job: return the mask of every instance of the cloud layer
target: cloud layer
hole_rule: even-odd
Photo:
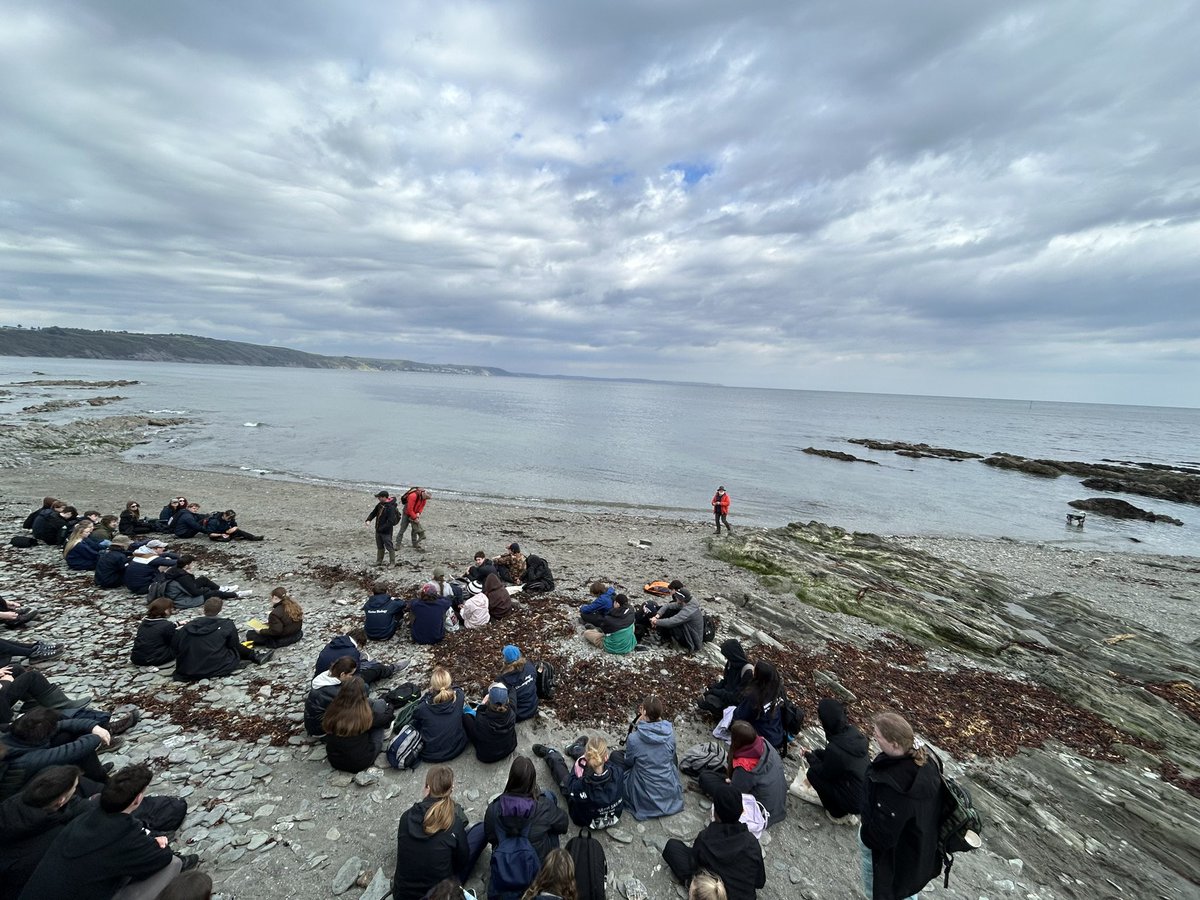
[[[424,3],[0,2],[0,314],[11,323],[190,332],[323,352],[496,365],[520,371],[721,381],[730,384],[1191,405],[1200,364],[1200,140],[1194,119],[1200,104],[1200,16],[1195,3],[858,4],[774,2],[704,2]]]

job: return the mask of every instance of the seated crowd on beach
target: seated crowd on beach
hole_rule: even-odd
[[[893,712],[875,716],[873,736],[881,752],[871,761],[868,741],[836,699],[822,699],[816,711],[827,741],[822,749],[796,743],[804,719],[770,661],[750,658],[737,639],[720,643],[724,672],[696,701],[697,714],[712,718],[714,740],[680,752],[662,698],[651,690],[641,697],[629,729],[614,743],[600,733],[583,734],[567,748],[533,744],[554,789],[539,789],[535,761],[517,753],[517,730],[554,691],[552,663],[529,658],[513,643],[496,648],[495,677],[483,694],[469,698],[446,667],[434,666],[423,689],[409,683],[381,691],[380,685],[411,665],[374,660],[366,648],[401,637],[429,646],[460,629],[478,629],[525,610],[519,596],[555,590],[549,563],[513,542],[494,558],[480,550],[462,574],[451,578],[438,566],[410,599],[393,596],[383,581],[374,584],[357,621],[318,652],[303,707],[304,731],[323,742],[330,766],[354,774],[370,768],[385,749],[393,766],[428,764],[422,797],[398,821],[394,900],[460,897],[486,846],[492,849],[487,896],[544,900],[582,896],[596,877],[596,843],[583,836],[558,846],[571,825],[597,832],[615,826],[626,814],[639,821],[680,814],[687,778],[711,800],[711,820],[690,843],[672,837],[661,851],[665,862],[692,898],[755,898],[768,879],[759,840],[786,820],[788,793],[823,809],[832,823],[856,827],[866,894],[876,898],[912,897],[941,869],[936,847],[940,777],[905,720]],[[203,898],[211,895],[212,880],[196,868],[198,857],[173,853],[169,839],[187,815],[186,801],[147,794],[153,773],[142,764],[115,771],[101,760],[141,718],[136,707],[97,710],[88,696],[70,698],[33,666],[69,652],[60,643],[0,640],[0,898]],[[177,546],[180,539],[263,540],[241,529],[232,510],[200,516],[198,505],[178,496],[151,519],[131,500],[119,516],[85,512],[50,496],[24,523],[38,542],[60,548],[67,568],[92,572],[96,588],[140,595],[147,606],[128,650],[133,666],[171,667],[176,681],[222,677],[250,665],[263,665],[303,637],[304,611],[284,586],[271,591],[267,619],[244,631],[222,613],[225,600],[251,594],[194,572],[195,557]],[[708,639],[704,610],[679,579],[646,584],[654,598],[636,604],[614,584],[595,581],[577,612],[583,640],[600,652],[623,655],[664,645],[695,654]],[[509,761],[506,787],[473,825],[455,800],[452,761],[470,749],[486,765]],[[386,509],[395,500],[382,490],[370,521],[377,520],[377,566],[390,551],[391,527],[381,543],[378,524],[412,518],[414,548],[426,539],[418,517]],[[0,623],[13,632],[29,628],[39,611],[0,597]],[[805,761],[789,787],[782,761],[791,753]],[[172,620],[177,609],[199,612],[182,625]],[[428,492],[413,488],[404,499],[428,500]]]

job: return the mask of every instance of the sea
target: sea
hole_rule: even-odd
[[[137,380],[134,386],[90,391],[43,389],[54,396],[122,395],[120,402],[38,416],[52,421],[146,411],[192,420],[128,451],[127,460],[374,491],[426,485],[434,496],[598,512],[613,511],[709,522],[711,496],[720,484],[731,494],[730,524],[772,527],[815,520],[853,530],[882,534],[1016,539],[1084,549],[1200,555],[1200,508],[1123,494],[1132,504],[1183,520],[1185,526],[1113,520],[1090,513],[1083,530],[1067,527],[1068,501],[1098,495],[1070,475],[1051,480],[993,468],[974,460],[910,459],[846,443],[851,437],[920,443],[969,451],[1095,462],[1107,459],[1200,466],[1200,409],[725,387],[659,383],[0,357],[0,385],[33,379]],[[830,460],[800,452],[807,447],[845,451],[879,465]],[[23,397],[0,398],[0,417],[11,422],[30,401]],[[184,484],[163,493],[187,492]]]

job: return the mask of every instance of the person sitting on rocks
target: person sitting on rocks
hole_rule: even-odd
[[[191,681],[228,675],[249,664],[261,665],[272,659],[273,649],[251,650],[239,642],[237,627],[232,620],[219,616],[223,609],[223,599],[213,596],[203,602],[203,614],[177,629],[171,642],[176,656],[175,681]]]
[[[617,594],[610,612],[602,618],[598,628],[588,627],[582,637],[595,647],[602,647],[606,652],[618,655],[625,655],[633,651],[637,644],[634,632],[634,624],[635,612],[628,597],[623,594]]]
[[[468,740],[463,721],[465,698],[464,690],[452,686],[452,677],[449,671],[439,666],[432,670],[428,691],[421,699],[413,715],[412,723],[421,736],[423,742],[420,757],[424,762],[447,762],[459,756],[467,748]]]
[[[600,628],[604,618],[611,610],[616,594],[615,587],[600,581],[596,581],[591,584],[589,591],[594,600],[580,607],[579,611],[581,620],[586,624]]]
[[[146,594],[152,581],[157,577],[159,570],[164,571],[176,565],[178,559],[177,555],[165,553],[167,545],[160,540],[154,539],[133,549],[123,574],[123,581],[127,589],[135,594],[142,595]]]
[[[268,626],[266,630],[248,630],[245,635],[245,640],[257,645],[275,649],[295,644],[303,638],[303,612],[300,606],[290,595],[285,587],[280,586],[273,589],[270,596],[272,605],[268,617]]]
[[[544,593],[555,590],[555,583],[548,561],[536,555],[530,555],[527,559],[527,565],[523,579],[523,593]]]
[[[43,769],[51,766],[72,764],[80,767],[84,775],[94,783],[103,784],[108,780],[108,775],[97,758],[96,751],[102,746],[109,747],[114,737],[100,722],[108,717],[97,711],[90,715],[72,715],[65,718],[59,710],[37,707],[24,713],[13,722],[8,733],[0,735],[5,753],[3,759],[4,769],[0,784],[0,799],[6,799],[19,791],[25,783]]]
[[[720,644],[720,650],[726,661],[721,679],[709,685],[705,694],[697,704],[699,709],[716,717],[721,717],[725,708],[737,705],[742,695],[753,676],[754,666],[748,659],[744,649],[737,639],[728,639]]]
[[[818,716],[824,729],[827,743],[824,749],[801,749],[808,767],[806,772],[799,773],[789,791],[801,799],[825,809],[827,817],[836,824],[857,825],[865,799],[865,780],[869,757],[869,741],[856,726],[849,724],[844,706],[836,700],[827,698],[818,703]]]
[[[47,496],[43,498],[42,505],[30,512],[23,522],[22,527],[27,530],[32,529],[35,521],[40,517],[46,517],[52,514],[54,505],[61,502],[56,498]]]
[[[703,648],[704,614],[702,609],[697,603],[692,602],[690,594],[683,591],[676,591],[675,595],[678,599],[659,610],[650,620],[650,626],[660,635],[660,640],[673,639],[689,652],[699,651]]]
[[[471,855],[467,837],[467,818],[463,808],[453,801],[454,773],[448,765],[434,765],[426,774],[423,797],[400,818],[397,831],[397,864],[392,884],[392,900],[422,900],[432,888],[444,879],[455,878],[460,884],[466,881],[470,871]]]
[[[172,499],[164,506],[160,512],[158,520],[158,531],[170,533],[172,530],[174,520],[177,514],[187,509],[188,505],[187,499],[181,496]]]
[[[204,522],[204,529],[211,541],[225,542],[241,540],[248,541],[263,541],[263,537],[249,532],[239,526],[236,519],[236,512],[231,509],[212,514]]]
[[[677,879],[686,886],[700,869],[719,875],[730,900],[756,900],[758,889],[765,887],[766,875],[760,842],[741,820],[743,805],[741,794],[730,785],[721,783],[714,788],[712,820],[697,836],[690,847],[677,838],[668,839],[662,851],[662,856]]]
[[[107,590],[123,586],[125,569],[130,559],[130,540],[128,536],[118,534],[112,540],[109,545],[100,552],[97,558],[94,573],[94,583],[99,588]]]
[[[62,656],[65,651],[65,646],[61,643],[52,643],[40,640],[32,642],[17,642],[4,639],[0,639],[0,666],[10,665],[14,657],[25,657],[31,663],[45,662]]]
[[[626,807],[638,821],[677,814],[683,809],[683,787],[676,761],[676,744],[672,722],[664,719],[665,709],[661,699],[655,695],[649,695],[640,706],[626,741],[625,751],[612,754],[612,764],[622,769]]]
[[[382,582],[375,582],[371,588],[371,594],[364,606],[364,631],[371,640],[381,641],[392,639],[398,626],[402,622],[408,604],[402,599],[391,596],[387,585]]]
[[[462,602],[464,591],[464,585],[460,582],[448,580],[445,569],[439,565],[433,569],[431,579],[438,586],[440,595],[452,600],[456,608]]]
[[[156,524],[141,515],[140,504],[136,501],[127,501],[126,507],[119,516],[118,523],[118,532],[129,537],[133,537],[149,533],[157,530]]]
[[[168,597],[161,597],[151,601],[145,616],[139,624],[130,655],[131,663],[136,666],[161,666],[173,662],[175,658],[173,641],[177,626],[169,618],[175,607]]]
[[[93,537],[99,541],[111,541],[118,533],[118,517],[113,515],[105,515],[100,517],[93,530]]]
[[[134,765],[116,772],[101,791],[99,800],[65,826],[50,846],[21,894],[22,900],[57,897],[94,898],[155,898],[184,869],[193,868],[199,860],[197,856],[177,857],[167,848],[168,842],[165,836],[154,837],[134,815],[146,798],[145,791],[152,779],[152,772],[147,765]]]
[[[483,592],[487,597],[490,620],[500,620],[518,608],[507,588],[503,584],[497,574],[493,573],[487,576],[483,584]]]
[[[476,581],[472,581],[468,584],[464,599],[458,611],[464,627],[468,629],[479,628],[487,625],[491,620],[488,603],[488,597],[483,591],[483,585]]]
[[[483,550],[478,550],[474,555],[474,561],[462,578],[467,581],[475,581],[481,584],[484,582],[489,574],[493,574],[497,572],[495,564],[491,561]]]
[[[750,723],[768,743],[782,754],[786,755],[787,736],[782,721],[783,702],[785,694],[776,667],[764,659],[754,664],[753,674],[737,703],[733,717]]]
[[[54,685],[39,671],[32,669],[23,669],[19,666],[0,665],[0,726],[7,726],[13,719],[13,709],[20,702],[23,711],[38,706],[62,711],[83,708],[91,701],[90,695],[75,699],[68,698],[60,688]]]
[[[408,667],[408,661],[397,665],[386,664],[372,659],[362,648],[366,646],[368,638],[364,628],[356,628],[345,634],[333,639],[320,651],[314,669],[314,675],[318,675],[327,670],[341,656],[351,656],[355,661],[358,675],[368,684],[391,677],[398,670]]]
[[[40,611],[36,608],[26,607],[21,600],[0,598],[0,624],[9,629],[22,629],[27,627],[28,623],[40,615]]]
[[[576,865],[570,853],[563,849],[555,849],[550,851],[544,859],[543,866],[522,900],[560,900],[577,897]]]
[[[463,726],[469,740],[474,747],[477,759],[483,763],[495,763],[507,757],[515,751],[517,745],[516,724],[516,714],[511,704],[508,690],[503,684],[495,683],[489,687],[489,691],[475,708],[465,708],[463,715]]]
[[[514,542],[507,546],[507,552],[494,558],[493,562],[496,567],[497,573],[503,582],[507,584],[518,585],[522,584],[527,563],[518,543]]]
[[[205,532],[204,524],[199,503],[188,503],[186,508],[177,511],[171,520],[171,532],[176,538],[189,539]]]
[[[215,582],[203,575],[195,575],[192,568],[196,559],[190,555],[186,554],[179,557],[174,566],[167,569],[164,574],[166,580],[165,594],[177,608],[186,609],[198,607],[211,597],[230,599],[250,596],[252,591],[236,591],[237,586],[220,586]]]
[[[74,517],[74,509],[62,501],[55,501],[52,505],[49,513],[39,512],[32,522],[31,528],[33,536],[45,544],[53,546],[62,546],[65,542],[68,531],[68,522]]]
[[[311,736],[323,737],[322,719],[327,708],[339,692],[342,685],[349,679],[357,675],[357,663],[352,656],[343,656],[334,661],[328,670],[315,676],[312,680],[306,696],[304,714],[305,731]]]
[[[516,645],[509,644],[503,648],[502,653],[505,665],[496,680],[504,684],[508,689],[510,697],[516,709],[517,720],[522,721],[534,717],[538,710],[538,699],[536,685],[537,673],[535,665],[525,659]]]
[[[342,682],[338,692],[322,716],[321,727],[324,733],[328,762],[336,770],[354,773],[363,771],[373,765],[382,748],[385,732],[392,720],[392,708],[382,701],[373,704],[369,698],[366,684],[359,676],[351,676]]]
[[[422,586],[420,595],[408,604],[412,622],[412,641],[420,645],[431,645],[440,642],[445,636],[445,624],[447,612],[452,608],[451,600],[442,596],[437,583],[429,582]]]
[[[45,768],[31,779],[19,793],[0,804],[0,845],[5,849],[0,856],[0,900],[15,900],[53,841],[68,822],[88,809],[89,805],[77,793],[81,772],[77,766],[64,765]]]
[[[85,519],[76,526],[64,546],[63,557],[69,569],[77,571],[94,571],[97,559],[103,548],[99,540],[93,540],[92,535],[95,525],[90,521]]]
[[[751,724],[741,720],[734,720],[730,726],[730,760],[726,775],[709,771],[700,773],[699,784],[701,791],[711,798],[718,786],[729,783],[742,794],[753,794],[769,814],[768,827],[773,827],[786,818],[786,805],[787,787],[782,760],[774,748],[759,735]]]
[[[706,870],[701,870],[692,877],[688,890],[687,900],[728,900],[729,895],[721,878]]]
[[[555,749],[543,744],[533,744],[532,751],[545,760],[555,781],[566,797],[569,816],[577,826],[603,830],[616,824],[624,809],[622,770],[609,764],[607,742],[600,735],[586,738],[581,737],[567,752],[572,761],[570,769],[564,756]]]

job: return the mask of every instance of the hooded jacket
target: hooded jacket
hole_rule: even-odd
[[[167,618],[146,618],[142,619],[137,630],[130,656],[131,663],[136,666],[161,666],[173,661],[175,657],[173,639],[178,626]]]
[[[377,532],[384,533],[394,528],[400,521],[399,508],[395,497],[387,497],[376,504],[376,505],[365,521],[375,521],[375,528]]]
[[[672,723],[665,720],[639,722],[627,738],[624,761],[624,795],[627,806],[635,819],[642,820],[676,814],[683,809],[683,788],[676,762],[676,744]]]
[[[769,813],[768,828],[773,827],[786,818],[787,783],[782,761],[777,751],[760,736],[751,746],[738,751],[734,755],[735,760],[743,756],[752,756],[758,752],[758,762],[750,769],[734,766],[729,782],[743,794],[753,794]]]
[[[93,718],[60,718],[54,737],[35,744],[26,744],[10,732],[3,735],[2,740],[6,752],[2,760],[4,767],[0,787],[0,799],[6,799],[21,789],[27,781],[43,769],[53,766],[79,764],[83,758],[97,750],[101,743],[101,738],[90,732],[97,722]],[[52,744],[52,740],[60,743]]]
[[[331,640],[319,653],[314,669],[314,677],[326,673],[335,661],[344,656],[349,656],[355,660],[356,666],[360,666],[363,655],[353,640],[349,635],[341,635]]]
[[[364,605],[363,609],[365,616],[364,629],[371,640],[388,640],[394,636],[399,620],[406,607],[406,602],[384,593],[371,595]]]
[[[891,757],[881,753],[870,764],[867,771],[866,797],[860,834],[861,840],[872,851],[873,873],[873,900],[897,900],[917,893],[941,871],[941,863],[937,849],[940,808],[941,775],[933,758],[920,767],[911,756]]]
[[[57,546],[64,544],[67,532],[68,520],[62,518],[60,514],[51,509],[45,509],[35,516],[31,526],[32,535],[46,544]]]
[[[568,814],[544,793],[535,798],[506,794],[502,794],[488,805],[484,817],[484,830],[486,841],[495,849],[504,835],[505,824],[511,831],[522,829],[529,819],[529,840],[543,862],[550,851],[559,845],[555,836],[567,833],[569,823]]]
[[[454,821],[448,829],[427,835],[424,830],[424,816],[438,800],[427,796],[408,810],[399,821],[397,835],[397,864],[392,886],[392,900],[421,900],[428,891],[442,879],[456,877],[458,871],[465,868],[470,856],[466,833],[466,815],[456,803]]]
[[[530,555],[526,561],[526,568],[523,578],[525,592],[545,592],[554,590],[555,582],[550,568],[546,560],[536,555]]]
[[[521,670],[505,672],[498,676],[498,681],[507,687],[511,701],[515,708],[518,721],[523,721],[537,715],[538,701],[536,683],[537,673],[536,666],[531,662],[527,661]]]
[[[428,598],[422,596],[412,601],[409,605],[412,615],[412,637],[414,644],[429,645],[439,643],[445,636],[445,615],[451,606],[451,601],[443,596]]]
[[[175,606],[182,609],[193,608],[202,605],[206,598],[203,589],[199,587],[194,576],[177,566],[173,566],[165,571],[166,584],[164,590],[165,596],[172,601]]]
[[[28,805],[19,794],[0,804],[0,847],[4,848],[0,856],[0,900],[15,900],[53,841],[66,824],[88,809],[88,804],[75,797],[60,809],[50,810]]]
[[[742,822],[729,823],[714,821],[705,827],[697,836],[693,844],[693,854],[697,868],[708,870],[721,878],[725,886],[728,900],[755,900],[757,889],[765,887],[766,875],[761,846],[758,840]]]
[[[580,607],[579,611],[581,615],[594,614],[607,615],[612,608],[616,592],[615,587],[611,586],[604,592],[590,602]]]
[[[90,536],[80,541],[68,552],[64,558],[69,569],[79,571],[94,571],[98,559],[103,549],[100,545],[100,539]]]
[[[121,547],[111,546],[99,554],[96,562],[94,580],[97,587],[104,589],[110,589],[122,586],[124,582],[124,573],[129,561],[129,554]]]
[[[739,697],[753,675],[753,665],[749,660],[744,649],[737,639],[728,639],[720,644],[720,651],[726,660],[721,679],[709,686],[708,693],[713,695],[722,707],[737,704]]]
[[[126,587],[135,594],[145,595],[158,570],[174,566],[177,561],[176,557],[169,555],[159,555],[147,556],[133,553],[123,573],[123,580]]]
[[[805,758],[809,765],[807,777],[820,796],[823,804],[830,814],[839,818],[849,814],[861,813],[865,798],[865,779],[868,762],[868,741],[858,728],[848,723],[845,709],[839,701],[824,698],[818,705],[818,716],[825,730],[827,746],[807,753]]]
[[[309,690],[306,695],[304,711],[304,722],[306,733],[312,736],[320,737],[324,735],[322,721],[324,713],[341,688],[342,682],[335,676],[331,675],[326,671],[313,678]],[[371,685],[365,685],[366,689],[369,695]]]
[[[620,817],[624,809],[623,782],[623,771],[612,764],[606,764],[603,774],[597,774],[584,763],[581,775],[575,775],[575,766],[569,770],[567,779],[562,789],[567,801],[569,814],[572,822],[581,827],[589,827],[594,830],[608,827]]]
[[[190,510],[185,508],[178,511],[171,522],[172,533],[179,538],[190,538],[204,531],[204,527],[199,517]]]
[[[231,619],[201,615],[177,629],[173,637],[172,644],[176,657],[175,680],[186,681],[223,676],[239,669],[240,657],[237,649],[239,642],[236,626]]]
[[[694,602],[686,602],[681,604],[668,604],[659,612],[664,614],[674,608],[676,612],[668,617],[660,618],[656,627],[661,631],[670,631],[672,637],[689,650],[697,651],[703,648],[703,610]]]
[[[413,716],[412,723],[422,737],[423,743],[420,755],[422,761],[434,763],[446,762],[459,756],[467,748],[468,740],[462,721],[465,696],[461,688],[454,688],[454,699],[434,704],[432,695],[426,694],[418,704]]]
[[[488,702],[477,707],[474,717],[473,741],[477,759],[483,763],[495,763],[505,758],[515,751],[517,745],[515,708],[511,705],[494,706]],[[467,715],[464,722],[473,718]]]
[[[623,655],[632,652],[637,643],[635,633],[635,622],[636,612],[632,605],[627,604],[623,608],[614,605],[599,623],[599,627],[604,635],[603,642],[604,649],[608,652],[618,655]]]
[[[21,893],[21,900],[44,900],[48,898],[69,897],[73,900],[110,900],[126,878],[135,881],[143,880],[159,871],[171,862],[173,854],[170,849],[162,848],[131,815],[123,813],[106,813],[97,803],[65,826],[53,842]]]
[[[483,593],[487,596],[490,619],[501,619],[513,611],[511,596],[497,574],[492,573],[487,576],[483,584]]]
[[[487,594],[479,592],[465,597],[460,607],[459,611],[466,628],[477,628],[485,626],[490,623],[490,617]]]

